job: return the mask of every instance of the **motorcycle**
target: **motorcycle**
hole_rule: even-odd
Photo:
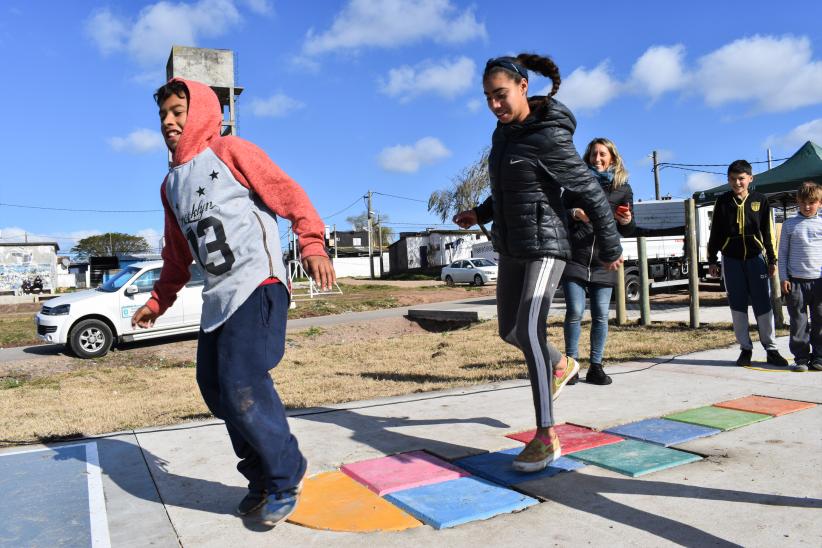
[[[24,294],[40,294],[43,290],[43,284],[41,276],[36,276],[33,280],[26,279],[22,281],[21,288]]]

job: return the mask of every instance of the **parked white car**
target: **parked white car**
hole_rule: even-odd
[[[148,301],[154,283],[159,279],[163,261],[146,261],[130,265],[96,289],[68,294],[46,301],[35,318],[38,337],[45,342],[68,345],[76,356],[83,358],[96,358],[105,355],[112,346],[119,342],[127,342],[195,332],[199,330],[202,305],[203,276],[199,266],[192,264],[190,282],[179,292],[175,302],[155,323],[152,328],[144,329],[131,327],[131,318],[137,309]]]
[[[456,283],[470,283],[476,285],[483,285],[489,282],[496,282],[497,278],[498,267],[496,263],[488,259],[482,258],[472,258],[468,259],[458,260],[443,268],[441,274],[441,280],[445,281],[448,285],[453,285]]]

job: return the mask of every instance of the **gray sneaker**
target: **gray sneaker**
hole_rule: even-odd
[[[811,360],[809,366],[818,371],[822,371],[822,357],[816,357]]]
[[[807,372],[808,370],[808,365],[805,363],[801,363],[797,362],[794,366],[791,367],[791,370],[795,372]]]

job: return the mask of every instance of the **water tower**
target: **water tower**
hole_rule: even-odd
[[[223,111],[223,124],[222,135],[237,135],[235,100],[242,92],[244,88],[235,86],[235,69],[234,54],[232,50],[200,48],[183,46],[173,46],[166,67],[166,73],[167,79],[178,77],[198,81],[210,86],[216,93]]]

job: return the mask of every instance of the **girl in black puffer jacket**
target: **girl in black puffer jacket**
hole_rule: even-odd
[[[590,364],[585,380],[591,384],[606,385],[611,383],[611,378],[605,374],[602,365],[605,343],[607,338],[609,306],[612,291],[617,282],[616,272],[606,269],[595,259],[599,243],[581,196],[567,191],[562,198],[569,214],[572,251],[572,256],[564,271],[562,280],[566,306],[564,326],[565,350],[567,355],[578,359],[578,342],[580,335],[580,325],[585,306],[586,290],[591,301]],[[589,143],[584,155],[584,159],[599,182],[607,198],[621,236],[630,237],[636,229],[633,217],[633,195],[622,160],[613,142],[604,138],[597,138]],[[576,382],[575,377],[570,383]]]
[[[498,325],[501,338],[522,350],[529,370],[537,422],[537,435],[515,459],[513,465],[516,470],[527,472],[542,470],[562,453],[554,429],[552,400],[579,369],[576,360],[565,358],[546,338],[546,317],[565,264],[571,257],[565,209],[561,196],[563,188],[579,195],[599,240],[598,257],[609,269],[616,269],[621,261],[621,247],[612,212],[600,185],[576,152],[572,138],[577,123],[568,108],[552,98],[560,86],[559,70],[549,58],[529,54],[488,60],[483,77],[483,86],[489,107],[498,119],[489,159],[491,196],[477,208],[458,213],[453,220],[463,228],[493,220],[492,243],[500,258],[497,287]],[[527,98],[529,69],[551,78],[553,86],[549,96]]]

